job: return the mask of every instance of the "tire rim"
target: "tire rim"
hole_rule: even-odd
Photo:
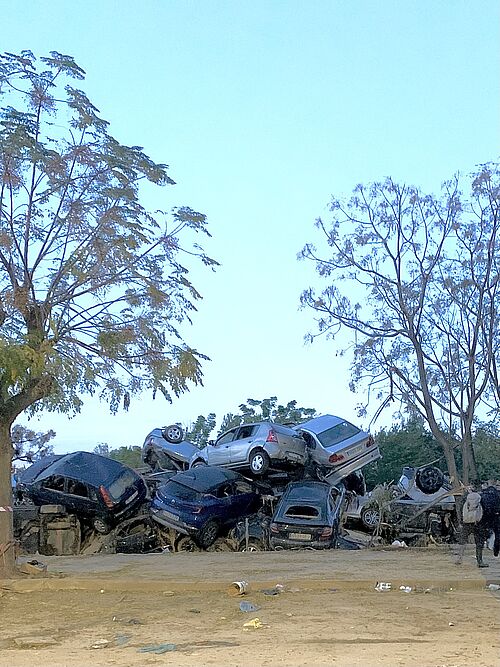
[[[373,509],[371,510],[367,510],[363,515],[363,522],[368,526],[372,528],[376,526],[379,522],[380,515],[378,510]]]
[[[178,439],[182,437],[182,432],[180,428],[178,427],[171,427],[167,430],[166,434],[169,438],[174,439]]]
[[[211,524],[205,532],[204,530],[204,537],[206,542],[211,542],[213,537],[214,542],[217,535],[218,529],[217,525],[213,524]]]
[[[262,455],[260,454],[256,454],[253,458],[252,460],[251,467],[255,472],[257,472],[261,470],[264,464],[264,459]]]

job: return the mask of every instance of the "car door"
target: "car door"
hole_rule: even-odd
[[[235,436],[230,445],[230,460],[232,464],[238,464],[247,463],[249,456],[249,451],[253,442],[255,433],[258,428],[256,425],[244,425],[239,427]]]
[[[65,505],[65,478],[60,475],[52,475],[34,484],[30,495],[32,495],[34,501],[38,504],[56,504]]]
[[[65,504],[68,510],[77,513],[85,515],[93,515],[98,511],[98,506],[93,489],[86,484],[78,480],[68,478],[66,484]]]
[[[208,445],[206,449],[207,460],[209,465],[228,466],[231,461],[230,454],[231,456],[231,444],[238,430],[238,426],[225,433],[218,438],[213,445]]]
[[[244,479],[238,479],[232,484],[231,507],[231,515],[233,519],[249,515],[257,511],[259,503],[259,498],[251,484]]]

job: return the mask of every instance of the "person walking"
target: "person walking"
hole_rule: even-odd
[[[483,553],[484,543],[488,534],[488,528],[483,518],[483,507],[481,503],[482,498],[479,492],[471,490],[466,497],[462,509],[462,525],[460,533],[459,551],[456,563],[462,564],[465,546],[468,542],[471,534],[473,535],[476,549],[476,560],[478,568],[484,568],[489,566],[483,560]]]

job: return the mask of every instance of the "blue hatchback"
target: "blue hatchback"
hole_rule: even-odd
[[[201,466],[175,475],[164,485],[159,488],[151,504],[152,517],[159,523],[182,534],[190,535],[202,548],[210,547],[219,535],[224,534],[235,525],[240,518],[255,513],[261,503],[261,498],[256,488],[240,474],[233,471],[212,466]]]

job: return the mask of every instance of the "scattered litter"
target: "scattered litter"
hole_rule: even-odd
[[[91,648],[94,649],[101,649],[108,648],[110,644],[109,640],[103,639],[99,640],[98,640],[92,644]]]
[[[248,601],[241,601],[239,605],[240,611],[245,612],[254,612],[258,611],[261,607],[252,603]]]
[[[406,593],[410,593],[412,592],[412,588],[413,587],[402,585],[398,589]]]
[[[38,561],[34,559],[26,562],[20,565],[19,570],[24,574],[31,574],[36,575],[43,574],[47,572],[47,565]]]
[[[14,643],[17,647],[24,648],[34,648],[32,649],[42,648],[54,645],[58,643],[56,639],[49,636],[45,637],[33,636],[27,636],[25,637],[18,637],[13,639]]]
[[[234,581],[229,587],[227,591],[229,595],[236,596],[242,595],[246,594],[248,587],[248,582],[244,581]]]
[[[287,617],[292,617],[293,615],[294,614],[289,612],[287,613],[286,614]]]
[[[255,618],[251,620],[245,623],[244,622],[243,628],[246,629],[258,629],[264,627],[264,623],[258,618]]]
[[[382,591],[391,590],[392,586],[393,585],[389,582],[377,582],[376,587],[375,585],[375,590],[380,591]]]
[[[454,622],[449,622],[448,625],[450,626],[454,626],[455,625]]]
[[[167,590],[163,592],[163,595],[169,597],[174,596],[174,591],[168,590]]]
[[[115,644],[118,646],[122,646],[128,643],[131,639],[130,635],[120,634],[115,636]]]
[[[398,540],[394,540],[391,545],[392,547],[403,548],[408,548],[408,546],[404,540],[402,541]]]
[[[148,645],[137,649],[137,652],[142,653],[149,653],[162,654],[167,652],[176,651],[176,645],[171,643],[164,643],[162,644],[158,644]]]
[[[283,592],[284,587],[280,585],[276,585],[275,587],[268,589],[261,589],[260,593],[261,592],[266,595],[271,596],[278,595]]]
[[[127,623],[131,625],[141,625],[143,624],[141,620],[134,618],[132,618],[128,620]]]
[[[113,622],[116,622],[124,624],[135,625],[142,625],[143,623],[139,619],[133,618],[127,619],[121,618],[117,616],[113,616],[112,619]]]
[[[196,614],[200,614],[201,612],[201,610],[194,608],[192,608],[188,610],[188,612]]]
[[[492,583],[488,585],[487,588],[492,591],[496,591],[500,590],[500,585],[498,584],[494,584]]]
[[[100,589],[100,593],[103,594],[105,592],[104,589]]]
[[[291,588],[287,590],[292,593],[296,593],[300,592],[301,589],[299,588]]]
[[[329,588],[328,591],[331,592],[338,592],[338,589],[336,588]]]

